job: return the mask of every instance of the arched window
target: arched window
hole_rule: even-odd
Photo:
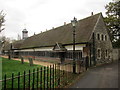
[[[97,36],[97,40],[100,40],[100,34],[98,32]]]
[[[104,39],[104,35],[102,33],[101,38],[102,42]]]
[[[100,59],[101,57],[101,49],[97,49],[97,58]]]
[[[107,41],[107,35],[105,35],[105,41]]]

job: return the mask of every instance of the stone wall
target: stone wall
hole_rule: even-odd
[[[113,54],[112,52],[113,58],[113,60],[120,60],[120,49],[113,49]]]
[[[107,29],[103,20],[103,19],[102,15],[100,15],[96,24],[94,28],[94,32],[95,46],[95,55],[97,63],[105,63],[111,61],[112,61],[112,44],[109,37],[107,30]],[[100,57],[98,57],[98,49],[100,49]],[[100,36],[100,41],[98,38],[97,34],[101,35]],[[107,39],[106,41],[105,37],[106,35]],[[106,49],[107,51],[107,56],[106,53]],[[102,37],[103,35],[103,39],[102,41]]]

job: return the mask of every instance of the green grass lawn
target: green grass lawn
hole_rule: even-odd
[[[36,65],[30,66],[30,64],[26,62],[23,63],[25,64],[21,64],[21,61],[13,60],[12,59],[10,60],[6,58],[1,58],[0,56],[0,60],[2,61],[2,78],[1,79],[3,80],[5,75],[5,73],[7,78],[11,78],[12,77],[12,73],[14,73],[14,76],[18,76],[19,71],[21,76],[22,74],[23,76],[24,70],[27,74],[29,71],[29,69],[32,73],[34,68],[36,71],[36,69],[42,67],[40,65]],[[14,86],[16,89],[18,85],[16,84],[18,83],[17,79],[18,78],[14,79]],[[7,81],[7,88],[11,88],[11,80],[9,81]],[[23,77],[20,78],[20,83],[22,83],[20,86],[21,87],[23,87],[23,81]],[[26,83],[28,81],[28,77],[26,75]],[[31,77],[32,79],[32,74]],[[3,83],[4,85],[4,82]]]
[[[29,72],[27,71],[35,69],[39,67],[40,67],[40,65],[36,65],[30,66],[29,63],[25,62],[23,63],[25,64],[21,64],[21,62],[16,60],[11,60],[4,58],[0,59],[1,61],[2,59],[2,74],[3,78],[2,76],[3,79],[5,74],[7,75],[7,78],[11,77],[12,73],[14,73],[14,75],[18,75],[18,73],[19,71],[22,75],[24,71]]]
[[[70,80],[74,80],[75,77],[77,77],[77,74],[67,73],[69,72],[62,71],[54,69],[47,68],[39,65],[36,65],[30,66],[29,63],[24,62],[24,64],[21,64],[21,62],[16,60],[10,60],[5,58],[1,58],[0,56],[0,63],[2,60],[2,80],[4,80],[4,78],[5,74],[7,78],[11,78],[12,77],[12,73],[14,73],[14,76],[18,76],[18,72],[20,72],[20,76],[21,75],[25,74],[24,73],[25,70],[27,74],[28,74],[28,73],[30,69],[30,88],[33,87],[32,82],[33,84],[33,77],[34,77],[34,87],[36,88],[37,82],[37,80],[39,84],[38,87],[42,87],[42,88],[46,87],[46,86],[48,82],[48,87],[53,87],[53,85],[56,87],[58,87],[58,80],[60,77],[60,84],[61,84],[60,86],[62,87],[66,85],[70,82],[73,82]],[[20,77],[20,84],[19,84],[18,83],[18,78],[15,78],[14,81],[14,85],[13,83],[14,88],[18,88],[18,84],[19,86],[20,85],[20,88],[23,88],[24,86],[24,84],[27,89],[29,86],[29,82],[28,84],[29,79],[29,75],[28,75],[26,75],[25,78],[25,85],[24,82],[24,77],[22,77],[24,76]],[[6,83],[6,87],[9,88],[11,88],[12,84],[12,80],[8,80]],[[38,67],[39,71],[37,75],[37,71],[33,76],[33,71],[34,68],[36,72]],[[4,82],[3,81],[2,85],[3,83],[2,88],[4,88]],[[41,66],[42,68],[42,74],[41,71]],[[56,74],[55,75],[55,70],[56,70]],[[52,84],[49,83],[51,82]],[[54,75],[54,79],[53,78]],[[44,69],[45,68],[47,69]],[[54,71],[54,74],[53,73]]]
[[[29,63],[24,62],[24,64],[21,64],[21,62],[16,60],[10,60],[5,58],[1,58],[0,60],[2,61],[2,80],[4,80],[4,78],[5,74],[7,78],[12,78],[12,73],[14,73],[14,76],[18,76],[18,72],[20,72],[20,75],[23,75],[25,70],[27,75],[29,73],[29,69],[31,73],[32,73],[35,68],[35,70],[36,72],[38,67],[40,71],[41,66],[42,68],[43,70],[43,67],[44,66],[36,65],[30,66]],[[39,75],[39,77],[38,78],[40,84],[40,78],[41,77],[43,78],[42,79],[42,87],[44,87],[43,82],[44,84],[43,80],[44,80],[44,70],[41,71],[43,71],[42,74],[42,76],[41,76],[40,76],[40,72]],[[20,77],[20,88],[23,88],[24,83],[23,85],[24,77]],[[17,88],[18,86],[18,78],[14,79],[14,87]],[[6,82],[7,88],[11,88],[12,82],[11,84],[11,80],[10,80]],[[25,76],[25,83],[26,83],[25,87],[28,87],[28,76],[29,75]],[[33,78],[33,74],[31,74],[30,78],[31,83],[30,84],[31,88],[32,86]],[[37,77],[37,73],[35,73],[35,81],[34,79],[35,83],[35,87],[36,87]],[[50,71],[51,70],[47,71],[46,69],[45,73],[46,73]],[[3,81],[3,86],[2,86],[4,89],[4,83]],[[46,74],[45,75],[45,77],[47,77]],[[48,77],[48,79],[50,79],[49,76]],[[51,78],[53,76],[52,74]],[[53,72],[52,70],[51,73]],[[41,87],[40,85],[38,86]],[[51,80],[52,82],[52,79]]]

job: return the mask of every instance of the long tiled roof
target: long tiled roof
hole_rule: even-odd
[[[17,41],[12,44],[12,48],[15,49],[16,49],[20,48],[24,41],[25,40],[20,40],[18,41]]]
[[[5,42],[3,50],[7,50],[6,51],[11,49],[11,45],[12,45],[12,49],[19,49],[23,43],[25,41],[23,40],[18,40],[20,41],[16,41],[13,43],[12,44],[10,43]]]
[[[56,42],[64,44],[71,44],[72,42],[72,31],[73,29],[71,23],[64,25],[50,30],[45,32],[43,32],[39,34],[32,36],[28,38],[22,43],[21,48],[27,48],[31,47],[46,46],[55,45],[56,43]],[[94,15],[78,21],[76,29],[76,43],[88,42],[92,33],[93,29],[96,24],[98,19],[101,14],[102,13],[97,13],[99,14]]]
[[[73,29],[71,23],[64,25],[50,30],[36,35],[26,38],[28,39],[17,41],[12,44],[14,49],[27,48],[33,47],[48,46],[52,46],[50,45],[54,46],[56,43],[57,41],[57,43],[66,44],[72,44],[72,31]],[[96,24],[98,19],[101,14],[102,13],[98,13],[98,14],[88,17],[78,21],[76,29],[76,43],[80,43],[89,42],[90,37]],[[10,44],[6,44],[4,48],[4,50],[9,50],[10,48]]]

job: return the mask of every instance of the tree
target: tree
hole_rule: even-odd
[[[4,20],[5,14],[3,13],[3,9],[0,13],[0,34],[2,30],[3,31],[5,28],[2,27],[6,25],[4,25],[5,20],[5,18]]]
[[[119,47],[120,49],[120,1],[115,1],[111,2],[105,6],[105,8],[107,11],[106,10],[106,15],[107,15],[104,19],[106,23],[107,29],[108,27],[108,32],[113,45],[113,47]]]
[[[6,36],[1,36],[0,39],[0,54],[1,54],[3,49],[5,45],[5,44],[9,44],[10,43],[10,39],[5,37]]]

